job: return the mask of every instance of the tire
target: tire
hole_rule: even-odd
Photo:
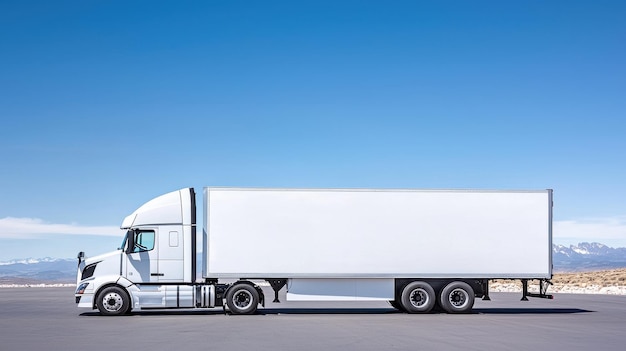
[[[237,283],[228,290],[226,297],[226,303],[230,311],[234,314],[254,314],[256,311],[260,300],[258,291],[251,285],[244,283]]]
[[[429,313],[435,305],[436,301],[436,295],[431,285],[425,282],[419,281],[415,281],[406,285],[402,291],[400,303],[404,310],[409,313]]]
[[[122,288],[117,286],[111,286],[104,289],[97,295],[96,306],[102,315],[122,315],[128,313],[130,310],[130,298],[126,291]]]
[[[448,284],[442,289],[439,301],[440,306],[448,313],[466,313],[471,311],[473,307],[475,298],[474,291],[471,286],[466,283],[457,281]]]

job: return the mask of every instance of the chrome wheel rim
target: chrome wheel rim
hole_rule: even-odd
[[[249,291],[245,290],[242,289],[237,291],[233,294],[232,301],[233,305],[242,310],[248,308],[252,303],[253,298],[251,293]]]
[[[462,289],[458,288],[456,288],[450,292],[448,296],[448,300],[451,305],[456,308],[461,308],[465,307],[468,303],[469,301],[469,297],[466,291]]]
[[[409,297],[410,303],[415,307],[420,308],[426,305],[429,301],[429,296],[427,292],[423,289],[422,288],[419,288],[412,290]]]
[[[123,299],[121,295],[117,293],[107,293],[103,298],[103,306],[107,311],[114,312],[120,311],[123,305]]]

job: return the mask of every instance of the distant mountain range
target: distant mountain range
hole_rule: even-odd
[[[77,259],[60,259],[47,257],[45,258],[35,259],[31,258],[0,262],[0,284],[27,284],[50,283],[68,283],[75,282],[77,270]]]
[[[0,284],[28,284],[51,283],[70,283],[75,282],[77,263],[77,259],[60,259],[47,257],[38,259],[31,258],[0,262]],[[600,243],[588,243],[584,242],[576,245],[565,246],[561,245],[553,245],[553,256],[554,272],[560,272],[603,270],[621,268],[626,268],[626,248],[613,248]]]
[[[553,245],[553,263],[555,272],[564,271],[568,272],[573,271],[583,271],[600,270],[620,268],[626,267],[626,248],[613,248],[600,243],[590,243],[584,242],[577,245],[571,245],[568,247],[561,245]]]

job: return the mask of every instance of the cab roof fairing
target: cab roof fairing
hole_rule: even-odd
[[[120,228],[125,230],[135,227],[148,225],[171,224],[191,224],[191,215],[186,209],[191,201],[189,188],[185,188],[162,195],[151,200],[144,204],[123,220]]]

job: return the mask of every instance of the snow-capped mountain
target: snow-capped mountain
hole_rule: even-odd
[[[613,248],[600,243],[590,243],[584,242],[577,245],[564,246],[562,245],[553,245],[553,262],[555,271],[584,271],[606,269],[622,268],[626,267],[626,248]]]
[[[4,282],[11,283],[21,282],[28,283],[47,283],[66,282],[70,283],[74,281],[76,275],[77,259],[62,259],[46,257],[47,258],[36,258],[17,259],[0,263],[0,283]]]
[[[0,266],[6,265],[23,264],[30,264],[47,263],[63,261],[76,261],[75,259],[71,260],[72,259],[63,259],[47,257],[43,257],[45,258],[34,258],[16,259],[8,261],[0,262]]]

